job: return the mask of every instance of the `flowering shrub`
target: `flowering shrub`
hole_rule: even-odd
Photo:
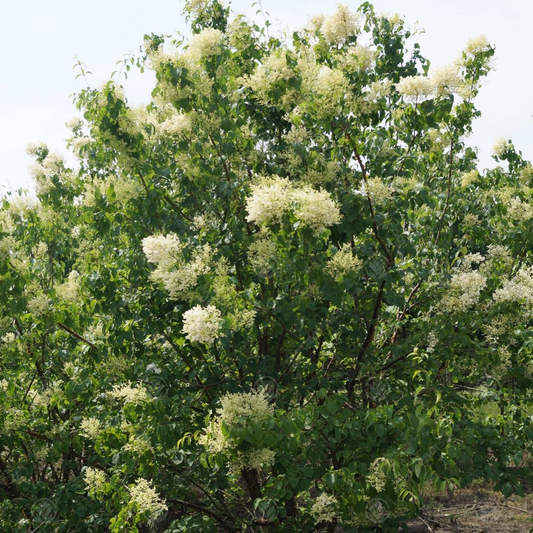
[[[441,491],[479,478],[507,495],[522,492],[532,473],[521,465],[533,438],[531,413],[533,317],[533,168],[508,139],[498,140],[494,149],[495,169],[478,169],[476,151],[464,144],[478,114],[474,100],[491,66],[494,48],[484,37],[473,39],[451,65],[432,70],[400,16],[379,16],[367,2],[354,12],[341,5],[330,17],[315,16],[307,27],[284,37],[230,12],[217,0],[190,0],[185,9],[193,34],[190,40],[166,42],[161,36],[146,35],[140,56],[129,63],[154,70],[156,83],[148,105],[131,107],[117,76],[100,89],[86,88],[75,99],[82,118],[71,122],[70,146],[80,162],[75,169],[41,143],[32,147],[37,200],[13,192],[1,201],[0,215],[0,530],[79,533],[190,532],[397,531],[400,522],[416,514],[425,488]]]

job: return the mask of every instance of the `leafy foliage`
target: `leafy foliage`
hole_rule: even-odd
[[[396,531],[399,522],[417,512],[425,487],[440,491],[482,477],[506,494],[521,493],[530,473],[522,466],[533,436],[530,411],[533,291],[531,219],[533,170],[508,140],[498,143],[495,158],[500,167],[479,172],[475,150],[464,146],[478,112],[474,102],[495,50],[484,38],[474,39],[452,66],[432,72],[401,18],[378,16],[367,2],[354,14],[341,7],[328,18],[315,17],[308,28],[283,37],[270,36],[268,28],[234,17],[218,1],[194,0],[186,8],[193,34],[187,43],[147,35],[140,58],[127,58],[122,67],[152,68],[157,80],[149,105],[131,108],[117,80],[81,91],[75,102],[84,119],[73,123],[70,144],[80,161],[73,170],[43,145],[33,148],[38,202],[15,193],[4,199],[0,215],[0,530],[5,531],[74,532],[203,531]]]

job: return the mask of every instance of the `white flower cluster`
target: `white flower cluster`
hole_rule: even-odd
[[[40,151],[47,148],[47,145],[43,142],[38,142],[34,143],[29,143],[26,147],[26,152],[29,156],[33,157],[37,157],[38,156]]]
[[[89,491],[99,492],[102,491],[106,482],[106,477],[105,472],[91,467],[86,467],[84,474],[84,479],[86,486],[86,490]]]
[[[381,464],[387,460],[383,458],[378,458],[370,465],[369,472],[367,479],[368,484],[378,492],[378,493],[383,492],[386,486],[387,479],[387,475],[381,467]]]
[[[529,306],[533,305],[533,267],[521,268],[514,277],[504,282],[502,288],[496,290],[493,297],[496,302],[513,302],[524,303]]]
[[[520,320],[521,313],[518,316],[514,313],[510,314],[499,314],[491,318],[489,322],[483,325],[483,331],[488,342],[501,348],[500,336],[508,334],[517,329],[517,320]]]
[[[236,449],[236,443],[223,434],[222,425],[229,428],[244,423],[261,423],[274,415],[274,407],[269,404],[265,391],[258,392],[226,394],[221,400],[221,407],[217,410],[216,417],[205,431],[200,440],[210,454],[223,454],[229,457],[233,463],[233,469],[237,471],[244,468],[268,468],[273,464],[275,453],[267,448],[263,448],[242,452]]]
[[[502,137],[498,137],[495,142],[492,149],[492,154],[494,157],[501,158],[505,152],[513,148],[513,144],[508,140]]]
[[[287,64],[287,59],[285,53],[279,52],[274,52],[263,60],[252,75],[244,77],[240,80],[243,85],[250,88],[258,99],[264,103],[268,103],[270,99],[270,93],[275,86],[294,77],[296,72]],[[283,96],[283,102],[286,104],[293,102],[295,97],[295,91],[288,89],[287,94]]]
[[[3,344],[11,344],[15,342],[16,341],[16,337],[15,333],[11,332],[9,332],[4,335],[3,335],[1,339]]]
[[[143,251],[149,262],[157,264],[167,264],[176,262],[178,259],[183,246],[180,242],[176,234],[171,233],[165,236],[161,235],[150,236],[143,239],[142,243]]]
[[[516,223],[528,221],[533,218],[533,209],[532,205],[528,203],[523,201],[517,197],[513,197],[508,201],[507,206],[507,212],[508,216],[511,221]]]
[[[121,400],[126,404],[140,405],[146,402],[150,399],[146,390],[141,384],[137,384],[137,385],[133,387],[129,385],[114,385],[112,391],[108,393],[110,397]]]
[[[82,118],[74,116],[69,119],[65,124],[66,127],[72,130],[77,130],[81,129],[84,125],[84,122]]]
[[[221,333],[221,321],[222,317],[220,311],[215,307],[211,305],[204,307],[198,305],[188,310],[183,315],[183,332],[188,340],[192,342],[198,342],[211,345]]]
[[[232,460],[231,470],[234,472],[239,472],[245,469],[254,469],[258,470],[268,468],[274,464],[275,456],[275,451],[267,448],[261,448],[243,453],[238,451],[236,455]]]
[[[88,137],[80,136],[82,137],[75,137],[71,139],[71,143],[72,150],[77,159],[83,159],[84,151],[84,147],[88,145],[92,140]]]
[[[52,180],[52,176],[61,174],[64,165],[64,161],[61,155],[51,151],[41,163],[33,163],[29,168],[29,173],[35,181],[37,193],[39,194],[48,193],[54,188],[54,184]]]
[[[290,204],[290,196],[292,189],[292,185],[287,178],[276,177],[274,177],[262,180],[260,184],[252,186],[252,195],[247,199],[246,208],[248,213],[247,220],[259,224],[274,222],[279,222]]]
[[[29,422],[26,418],[25,413],[20,409],[13,408],[9,408],[5,410],[4,417],[3,426],[2,430],[6,433],[15,432],[26,425]]]
[[[296,204],[295,215],[303,224],[315,229],[322,229],[340,222],[341,216],[338,204],[331,196],[328,192],[322,189],[318,191],[308,187],[301,189],[295,189],[292,196],[292,200]]]
[[[322,23],[320,28],[326,40],[332,44],[341,44],[351,37],[357,34],[359,30],[359,15],[350,11],[345,5],[338,4],[335,12],[331,15],[325,18]]]
[[[503,263],[507,265],[510,265],[512,261],[512,257],[511,252],[508,247],[501,245],[488,245],[488,251],[487,255],[490,261],[498,261]]]
[[[479,301],[480,294],[486,285],[486,277],[478,270],[471,270],[474,263],[480,263],[484,262],[485,258],[479,254],[468,254],[462,260],[460,267],[456,269],[451,278],[447,293],[440,302],[440,312],[454,313],[465,312]]]
[[[361,267],[362,262],[358,257],[354,255],[350,243],[345,243],[327,263],[326,270],[333,278],[337,280],[349,273],[357,271]]]
[[[179,296],[188,297],[190,291],[197,283],[200,276],[209,272],[209,267],[211,260],[211,247],[207,244],[196,249],[193,253],[191,262],[180,264],[178,269],[171,272],[169,275],[162,278],[165,287],[169,292],[171,298],[178,298]]]
[[[404,18],[398,13],[392,13],[394,14],[386,13],[382,13],[381,16],[387,19],[390,25],[395,29],[401,26],[403,26],[404,22]]]
[[[93,343],[96,344],[100,343],[106,338],[106,334],[104,332],[104,325],[102,321],[97,322],[92,324],[85,330],[84,336]]]
[[[131,501],[135,503],[139,514],[147,514],[154,518],[156,518],[169,509],[153,487],[152,483],[142,478],[138,478],[135,485],[129,488],[131,499]]]
[[[520,179],[520,182],[524,184],[528,184],[531,180],[533,177],[533,166],[529,164],[525,165],[520,171],[519,175]]]
[[[50,309],[49,301],[48,297],[44,294],[38,294],[30,299],[27,303],[27,308],[29,312],[38,317],[45,315]]]
[[[450,294],[446,295],[441,302],[443,311],[452,313],[465,311],[472,307],[479,299],[481,291],[486,286],[486,278],[477,271],[471,272],[463,272],[453,275],[449,286]]]
[[[192,15],[197,17],[205,13],[210,3],[210,0],[187,0],[186,8]]]
[[[461,262],[457,270],[461,272],[471,272],[474,264],[480,265],[485,262],[485,258],[482,254],[478,253],[471,253],[465,255],[461,260]]]
[[[50,402],[53,397],[59,398],[64,397],[64,382],[57,380],[49,384],[48,388],[46,390],[36,391],[33,397],[33,405],[43,407],[49,407]]]
[[[11,235],[0,240],[0,259],[5,260],[11,257],[16,252],[17,244],[15,240]],[[2,230],[2,225],[0,220],[0,230]]]
[[[137,456],[153,451],[152,445],[148,439],[144,437],[136,437],[132,435],[129,438],[128,442],[123,446],[123,450]]]
[[[348,81],[341,70],[337,69],[333,69],[323,66],[318,72],[313,84],[313,89],[317,94],[325,99],[335,98],[339,101],[346,92],[348,88]]]
[[[300,63],[302,67],[306,69],[302,73],[302,89],[305,99],[302,105],[305,106],[306,100],[315,101],[319,99],[318,105],[313,105],[308,109],[319,119],[325,119],[330,118],[337,114],[346,99],[350,94],[348,81],[343,72],[337,68],[332,69],[324,65],[317,70],[316,65],[309,63]]]
[[[461,76],[459,63],[458,62],[435,68],[430,73],[430,77],[420,76],[408,76],[400,80],[395,86],[397,91],[409,102],[416,103],[428,98],[436,96],[444,96],[454,93],[464,97],[468,96],[468,92],[464,81]]]
[[[117,85],[114,81],[110,81],[101,83],[100,90],[97,96],[97,102],[98,106],[103,108],[107,107],[108,103],[108,98],[107,94],[113,95],[115,99],[124,101],[125,99],[124,87],[121,85]]]
[[[334,200],[328,192],[322,189],[318,191],[307,186],[303,188],[294,188],[288,179],[276,177],[263,181],[263,183],[252,187],[252,194],[247,200],[246,209],[248,213],[247,220],[259,224],[274,222],[279,222],[286,211],[292,207],[296,217],[301,223],[315,229],[321,229],[340,222],[341,216],[338,203]]]
[[[385,204],[394,198],[394,189],[392,186],[388,185],[379,177],[375,177],[373,178],[368,178],[366,182],[363,185],[363,193],[367,195],[371,199],[373,204],[380,206]]]
[[[357,45],[348,47],[346,50],[339,58],[339,63],[345,70],[350,71],[366,70],[372,67],[374,62],[376,53],[371,48],[360,45]]]
[[[224,40],[224,35],[220,30],[213,28],[204,28],[201,32],[195,35],[190,39],[189,44],[188,53],[193,60],[198,61],[208,58],[216,54],[221,50],[221,46]]]
[[[475,169],[471,171],[462,175],[461,185],[462,187],[466,187],[474,183],[479,178],[479,174],[477,170],[475,170]]]
[[[159,125],[160,134],[161,133],[166,135],[175,136],[181,135],[189,133],[192,127],[191,119],[188,115],[181,113],[174,113]]]
[[[60,298],[66,301],[71,302],[76,302],[79,296],[80,288],[80,279],[79,281],[80,273],[76,270],[72,270],[69,274],[67,280],[56,288],[56,291]]]
[[[100,433],[101,429],[101,423],[97,418],[93,417],[89,417],[87,418],[83,418],[80,424],[80,435],[92,440],[96,439]]]
[[[266,276],[270,273],[272,268],[271,265],[272,260],[276,257],[277,249],[276,243],[266,235],[260,234],[254,242],[250,244],[248,251],[248,256],[251,267],[257,273],[261,275]]]
[[[173,233],[166,236],[156,236],[148,237],[143,240],[143,250],[149,262],[157,264],[157,269],[151,274],[152,280],[162,282],[172,299],[183,298],[188,299],[191,295],[191,290],[197,283],[199,277],[209,271],[209,265],[211,261],[211,249],[208,244],[198,248],[193,252],[190,262],[185,261],[182,253],[184,246]]]
[[[312,517],[318,522],[331,522],[335,519],[337,510],[338,502],[334,496],[326,493],[320,493],[315,500],[310,510]]]
[[[467,41],[466,48],[466,52],[474,55],[486,51],[491,46],[488,40],[485,35],[480,35]]]
[[[36,259],[41,260],[45,259],[47,257],[48,251],[48,245],[44,242],[39,242],[36,246],[32,247],[32,254]]]
[[[431,73],[431,81],[435,94],[440,96],[461,91],[464,85],[464,82],[460,75],[458,64],[450,64],[434,69]]]
[[[434,86],[430,78],[422,76],[409,76],[401,79],[395,86],[397,91],[408,100],[415,103],[431,96],[433,93]]]

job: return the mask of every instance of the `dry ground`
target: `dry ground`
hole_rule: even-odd
[[[528,533],[533,530],[533,494],[523,497],[513,497],[506,499],[501,495],[488,490],[478,489],[464,489],[455,491],[453,495],[432,497],[428,498],[427,504],[418,518],[409,522],[408,533]]]

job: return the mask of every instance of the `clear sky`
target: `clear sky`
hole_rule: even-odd
[[[86,3],[75,0],[24,0],[3,3],[0,27],[4,48],[0,82],[0,191],[33,185],[26,169],[30,161],[24,150],[29,142],[45,141],[53,150],[65,151],[65,140],[69,133],[64,124],[77,113],[70,96],[83,87],[72,68],[76,54],[93,72],[89,82],[96,87],[107,79],[125,53],[138,51],[145,33],[171,34],[186,30],[182,14],[183,2],[179,0],[92,0]],[[496,70],[492,72],[477,102],[484,116],[477,121],[469,143],[479,147],[482,166],[492,166],[490,151],[496,137],[511,138],[529,159],[533,159],[533,74],[530,57],[533,47],[533,2],[525,0],[435,0],[374,0],[375,10],[404,15],[408,26],[418,25],[427,31],[418,38],[423,53],[436,66],[446,64],[455,58],[468,38],[484,33],[496,47]],[[269,13],[271,21],[293,29],[303,26],[311,14],[332,12],[335,3],[322,0],[262,0],[263,9]],[[126,87],[126,97],[137,103],[147,100],[152,81],[150,73],[129,77]],[[253,0],[233,0],[233,11],[254,16]],[[354,11],[361,2],[354,0],[343,0]]]

